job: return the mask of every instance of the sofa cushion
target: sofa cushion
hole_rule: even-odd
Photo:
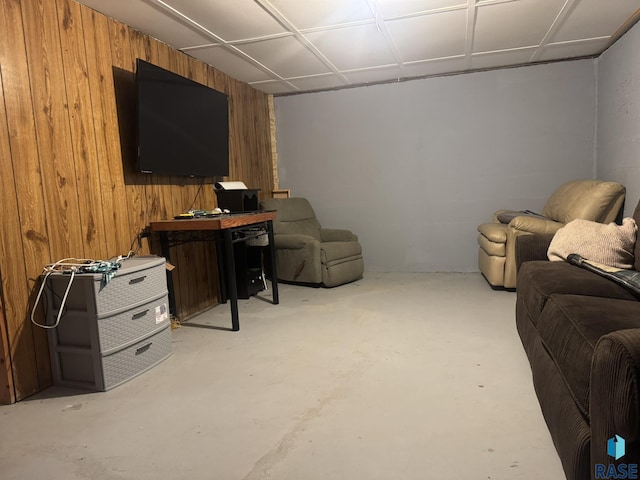
[[[608,298],[579,295],[553,294],[549,298],[539,318],[537,328],[542,342],[557,366],[564,380],[585,418],[589,416],[589,385],[592,359],[595,345],[602,336],[614,331],[640,327],[640,303],[636,300],[613,300]]]
[[[621,203],[625,195],[625,187],[618,183],[598,180],[579,180],[565,183],[558,188],[547,201],[541,213],[544,216],[565,224],[577,218],[590,219],[598,222],[605,223],[615,220]]]
[[[585,269],[606,278],[619,285],[633,292],[636,296],[640,297],[640,272],[634,270],[617,268],[602,264],[589,260],[584,259],[576,254],[570,254],[568,258],[569,263]]]
[[[549,297],[554,293],[584,295],[629,300],[635,300],[634,293],[601,276],[565,262],[532,261],[523,263],[519,270],[518,279],[518,291],[519,301],[529,314],[531,321],[535,324]]]

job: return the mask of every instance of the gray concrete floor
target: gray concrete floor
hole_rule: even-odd
[[[515,293],[491,290],[479,274],[396,274],[368,273],[358,282],[328,290],[280,284],[280,306],[270,305],[268,293],[240,302],[240,332],[183,326],[173,331],[173,355],[155,368],[108,392],[89,393],[55,387],[17,404],[0,408],[0,479],[214,479],[227,480],[404,479],[529,479],[562,480],[564,475],[536,401],[529,366],[514,326]],[[229,305],[220,305],[188,322],[229,328]]]

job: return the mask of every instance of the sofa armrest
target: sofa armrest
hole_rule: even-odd
[[[349,230],[343,229],[339,229],[321,228],[320,233],[322,242],[335,242],[339,241],[341,242],[358,241],[358,237],[353,233]]]
[[[530,216],[517,216],[509,223],[509,227],[522,231],[530,233],[546,234],[547,233],[554,233],[565,225],[564,224],[553,220]]]
[[[495,211],[493,216],[492,219],[492,223],[503,223],[498,219],[499,215],[500,215],[506,212],[508,212],[511,210],[507,209],[500,209],[496,211]]]
[[[640,463],[640,328],[615,331],[601,337],[596,345],[592,362],[590,381],[590,411],[591,441],[591,463],[609,464],[612,459],[607,455],[607,440],[617,435],[624,437],[626,444],[626,455],[622,461],[626,463]]]
[[[274,245],[276,249],[283,249],[298,250],[312,244],[319,244],[318,240],[310,236],[299,234],[275,234],[274,237]]]
[[[532,234],[528,235],[520,235],[516,237],[515,251],[516,259],[516,268],[518,271],[520,267],[525,261],[544,260],[548,260],[547,253],[550,244],[554,234]]]

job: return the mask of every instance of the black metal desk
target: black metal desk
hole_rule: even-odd
[[[279,304],[275,252],[272,221],[276,216],[276,211],[260,211],[251,213],[231,214],[223,214],[213,217],[203,217],[188,219],[163,220],[150,223],[150,231],[159,233],[162,253],[166,260],[170,263],[169,249],[172,243],[182,243],[186,241],[200,241],[210,239],[212,234],[217,244],[218,269],[220,282],[221,303],[226,303],[228,297],[230,302],[232,321],[232,331],[239,331],[238,301],[233,244],[246,241],[257,236],[261,224],[267,232],[271,262],[272,290],[272,304]],[[175,297],[172,276],[168,274],[168,285],[170,309],[171,313],[175,313]],[[193,233],[188,240],[181,236],[188,232]]]

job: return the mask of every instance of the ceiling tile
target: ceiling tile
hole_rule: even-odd
[[[613,35],[626,21],[635,10],[640,8],[640,0],[581,0],[577,4],[553,39],[554,42],[608,36]]]
[[[287,0],[259,0],[270,4],[274,7],[292,24],[299,30],[347,23],[368,20],[373,20],[374,16],[366,0],[326,0],[311,2],[313,1]]]
[[[201,48],[187,51],[189,55],[210,65],[234,78],[247,82],[252,82],[273,79],[270,75],[239,56],[229,51],[223,47],[218,46],[216,47],[211,47]]]
[[[265,82],[261,82],[253,83],[249,84],[254,88],[268,94],[276,94],[293,93],[298,91],[288,85],[284,82],[280,81],[267,81]]]
[[[479,6],[477,12],[473,52],[490,51],[537,45],[541,42],[564,4],[564,0],[521,0],[513,2],[483,5]]]
[[[306,77],[297,79],[289,79],[288,81],[303,91],[336,88],[344,87],[345,85],[344,81],[339,78],[335,75],[331,74],[332,75],[322,75],[310,77]]]
[[[531,57],[539,47],[529,47],[511,50],[495,51],[490,53],[474,54],[472,56],[470,65],[472,69],[480,69],[502,67],[509,65],[514,65],[525,64],[530,61]]]
[[[128,0],[112,0],[108,2],[101,0],[82,0],[83,4],[109,17],[119,20],[136,30],[141,31],[159,39],[175,48],[211,43],[211,39],[192,27],[169,14],[166,10],[148,3]]]
[[[280,24],[259,5],[252,0],[215,1],[207,0],[163,0],[182,14],[195,21],[227,42],[236,40],[253,38],[281,33],[286,31]]]
[[[371,69],[348,72],[344,72],[344,75],[354,84],[363,84],[384,81],[392,79],[400,79],[404,76],[400,67],[394,65],[389,67],[384,67],[376,69]]]
[[[404,0],[400,1],[396,0],[377,0],[379,11],[385,18],[408,15],[416,13],[425,12],[443,8],[454,7],[467,8],[467,2],[464,0]]]
[[[540,61],[551,60],[566,59],[597,54],[607,48],[609,41],[608,37],[589,41],[585,41],[564,43],[552,44],[545,46],[539,58]]]
[[[464,53],[466,24],[466,10],[459,10],[408,18],[386,22],[402,60],[405,62],[452,56]]]
[[[422,62],[418,62],[404,65],[403,70],[408,78],[442,74],[447,73],[464,71],[467,66],[467,59],[463,56],[443,60]]]
[[[374,24],[332,29],[322,31],[305,33],[305,37],[309,40],[340,70],[349,70],[370,67],[395,63],[395,60],[382,34]]]
[[[296,77],[322,73],[330,73],[329,68],[316,56],[309,50],[294,36],[288,36],[259,42],[237,45],[238,48],[270,69],[283,77]]]

